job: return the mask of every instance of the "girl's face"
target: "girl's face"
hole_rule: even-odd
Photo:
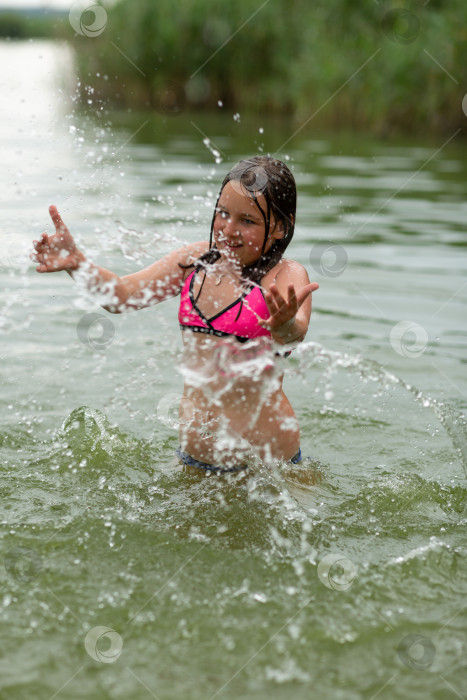
[[[239,183],[230,181],[224,186],[219,199],[215,215],[213,231],[215,243],[223,259],[241,266],[245,267],[255,262],[260,257],[265,235],[265,224],[262,216],[254,201],[243,189]],[[276,240],[284,236],[282,223],[271,218],[269,236],[265,248],[265,253]],[[257,200],[262,209],[266,212],[267,206],[264,195],[258,193]]]

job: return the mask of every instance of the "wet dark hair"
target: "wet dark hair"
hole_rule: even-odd
[[[198,264],[204,265],[216,262],[220,256],[220,252],[213,243],[214,222],[220,197],[225,186],[229,182],[238,182],[246,194],[251,197],[262,216],[265,227],[265,234],[261,253],[258,260],[242,269],[242,278],[259,284],[263,276],[279,262],[292,239],[294,231],[296,207],[296,187],[293,175],[287,166],[281,161],[273,157],[261,155],[239,161],[230,171],[223,180],[214,211],[210,233],[209,250],[199,258]],[[284,234],[282,238],[275,240],[267,252],[265,252],[272,217],[278,223],[283,223]],[[266,201],[266,212],[259,204],[257,196],[262,194]]]

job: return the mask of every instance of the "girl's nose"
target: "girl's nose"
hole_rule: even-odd
[[[234,225],[233,221],[231,217],[228,218],[224,220],[223,221],[220,229],[224,234],[225,235],[229,235],[237,233],[237,231]]]

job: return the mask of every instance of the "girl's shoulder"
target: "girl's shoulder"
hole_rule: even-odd
[[[268,290],[272,283],[282,286],[286,286],[290,284],[301,286],[306,284],[310,281],[305,267],[300,263],[296,261],[282,258],[274,267],[265,274],[261,281],[261,285],[263,289]]]
[[[189,244],[178,250],[184,261],[185,264],[196,262],[199,258],[209,250],[209,245],[207,241],[198,241],[198,242]]]
[[[183,276],[184,281],[195,268],[199,260],[209,249],[209,244],[205,241],[198,241],[198,242],[187,245],[177,251],[179,258],[178,265],[185,270]]]

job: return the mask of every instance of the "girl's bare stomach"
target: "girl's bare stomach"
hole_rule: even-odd
[[[184,398],[181,403],[180,426],[180,448],[195,459],[211,464],[226,466],[237,466],[253,456],[267,462],[273,459],[290,459],[299,451],[300,441],[298,424],[291,405],[282,389],[283,370],[277,363],[272,342],[263,338],[242,345],[232,338],[217,338],[191,333],[185,334],[187,351],[181,368],[185,378]]]
[[[255,455],[265,462],[275,459],[291,459],[298,451],[300,444],[298,424],[285,394],[281,391],[281,396],[276,398],[273,406],[263,406],[256,417],[255,406],[246,406],[243,412],[227,411],[218,412],[215,407],[205,410],[199,408],[192,394],[190,399],[195,407],[195,419],[186,422],[182,420],[180,428],[180,442],[182,451],[189,453],[195,459],[212,464],[218,464],[230,467],[238,465]],[[278,408],[282,413],[277,413]]]

